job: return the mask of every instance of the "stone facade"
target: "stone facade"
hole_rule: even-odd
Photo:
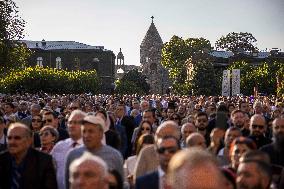
[[[34,52],[28,60],[30,66],[34,66],[38,65],[44,67],[49,67],[67,70],[90,70],[95,69],[102,82],[101,92],[109,94],[113,90],[115,71],[115,56],[113,52],[109,50],[105,50],[103,46],[91,46],[76,42],[72,41],[46,41],[21,41],[28,45],[26,46]]]
[[[169,82],[168,73],[166,69],[161,65],[161,51],[163,46],[163,42],[155,26],[153,20],[153,16],[152,18],[152,22],[140,46],[140,61],[142,70],[142,74],[144,74],[147,78],[147,82],[149,83],[150,87],[150,93],[161,94],[165,94],[170,85]]]

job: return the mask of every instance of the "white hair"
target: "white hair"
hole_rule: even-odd
[[[86,162],[90,162],[98,166],[99,171],[100,169],[101,175],[99,175],[103,178],[107,177],[108,173],[108,167],[104,160],[97,156],[93,155],[89,152],[84,152],[84,154],[80,157],[72,162],[69,169],[71,177],[70,176],[70,181],[72,181],[72,174],[76,169],[79,166],[83,163]]]

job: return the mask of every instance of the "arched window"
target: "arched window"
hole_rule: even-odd
[[[62,69],[62,64],[61,59],[62,58],[58,57],[56,59],[56,69]]]
[[[42,67],[43,67],[43,58],[42,57],[38,57],[37,60],[37,66]]]

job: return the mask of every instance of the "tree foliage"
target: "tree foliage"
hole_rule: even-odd
[[[18,14],[18,8],[15,3],[11,0],[1,0],[0,3],[0,65],[3,69],[7,71],[11,68],[18,67],[22,67],[26,62],[27,57],[32,53],[27,49],[25,45],[19,43],[18,40],[23,39],[24,37],[24,32],[25,22]]]
[[[192,60],[193,68],[189,81],[191,84],[192,93],[195,95],[216,95],[220,93],[217,86],[216,76],[214,67],[210,56],[206,53],[199,54],[195,60],[194,56]]]
[[[56,93],[60,94],[65,93],[81,93],[90,92],[95,93],[98,91],[100,83],[95,70],[85,71],[68,71],[51,68],[44,68],[36,66],[37,67],[28,67],[20,71],[20,70],[11,71],[6,77],[0,80],[0,90],[6,93],[25,92],[34,93],[42,91],[49,93]]]
[[[257,41],[255,37],[250,33],[245,32],[235,33],[237,32],[232,32],[224,36],[223,36],[219,39],[216,42],[215,46],[219,49],[230,51],[231,51],[234,53],[243,52],[247,51],[250,52],[257,51],[256,43]]]
[[[235,62],[231,65],[229,67],[230,70],[235,69],[240,69],[241,75],[241,82],[240,80],[241,88],[241,93],[246,95],[250,95],[254,93],[253,92],[254,87],[257,87],[258,91],[262,93],[270,94],[274,94],[279,93],[280,89],[281,88],[277,89],[277,78],[283,77],[283,72],[280,70],[284,71],[284,64],[279,61],[268,62],[264,62],[258,65],[252,65],[243,61],[240,62]]]
[[[116,82],[116,87],[115,92],[121,94],[135,94],[133,93],[140,94],[148,94],[150,89],[150,87],[148,83],[146,81],[146,77],[140,72],[136,69],[132,70],[131,70],[124,75],[121,79]]]
[[[212,48],[209,40],[202,38],[193,38],[183,39],[177,36],[173,36],[170,41],[165,43],[162,50],[162,59],[161,63],[169,72],[169,78],[172,80],[174,92],[182,94],[188,94],[190,90],[190,85],[187,80],[187,65],[186,61],[190,58],[197,55],[202,52],[209,52]]]

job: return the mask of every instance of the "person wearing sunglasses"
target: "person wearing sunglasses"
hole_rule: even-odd
[[[33,133],[34,137],[34,143],[33,143],[35,148],[39,148],[41,144],[40,141],[39,132],[40,130],[43,126],[42,120],[42,116],[39,114],[35,114],[37,115],[32,115],[32,117],[30,127]]]
[[[137,151],[137,147],[138,139],[144,134],[149,134],[153,135],[154,134],[152,126],[152,124],[148,121],[143,120],[137,128],[135,128],[133,133],[132,140],[133,153],[135,153]]]
[[[143,176],[137,178],[135,185],[135,189],[142,189],[146,188],[157,189],[162,189],[165,187],[167,168],[168,170],[168,165],[170,161],[173,156],[180,148],[179,141],[173,136],[166,136],[162,138],[160,138],[157,140],[155,148],[159,158],[159,163],[158,170],[155,171],[147,174]]]
[[[59,136],[58,141],[59,141],[69,138],[69,134],[68,134],[67,130],[60,127],[59,126],[58,114],[56,112],[50,111],[48,111],[43,114],[43,120],[42,118],[43,124],[44,126],[48,125],[52,126],[56,129],[59,134]]]
[[[258,149],[263,146],[271,143],[273,141],[265,136],[266,128],[266,123],[265,119],[262,115],[258,114],[256,114],[252,116],[250,120],[250,134],[249,138],[251,138],[256,144]]]

